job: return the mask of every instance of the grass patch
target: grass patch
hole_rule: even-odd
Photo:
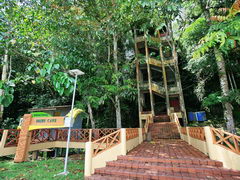
[[[62,158],[55,158],[57,159],[52,159],[37,161],[33,161],[21,163],[15,163],[11,160],[6,160],[0,161],[0,179],[7,180],[37,180],[42,179],[40,180],[63,179],[84,179],[84,171],[83,169],[84,165],[84,161],[82,160],[69,160],[68,165],[68,170],[70,173],[66,176],[57,176],[55,177],[53,176],[63,171],[64,165],[64,159]]]

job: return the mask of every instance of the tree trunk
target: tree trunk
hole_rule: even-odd
[[[93,115],[92,108],[89,102],[87,102],[88,111],[91,124],[91,128],[94,129],[95,129],[95,122],[93,118]]]
[[[6,81],[7,79],[8,63],[8,58],[9,60],[8,55],[8,51],[6,48],[5,53],[3,59],[3,63],[2,74],[1,79],[2,81]],[[3,119],[4,106],[2,105],[0,105],[0,123]],[[4,94],[4,92],[1,88],[0,90],[0,96],[3,96]]]
[[[137,45],[136,41],[137,43],[136,37],[137,39],[137,34],[136,29],[134,29],[134,33],[135,47],[135,51],[136,67],[136,75],[137,83],[138,99],[138,103],[139,119],[139,127],[142,128],[143,128],[143,126],[141,117],[142,107],[142,103],[141,103],[143,98],[141,97],[140,84],[141,80],[140,67],[138,56],[139,53]]]
[[[221,89],[222,91],[222,96],[227,97],[229,93],[229,87],[228,83],[227,76],[224,59],[222,53],[216,48],[214,48],[215,55],[217,63],[219,76]],[[235,127],[233,117],[232,107],[231,103],[227,102],[223,102],[224,114],[224,118],[226,121],[227,130],[232,133],[236,132],[235,131]]]
[[[117,128],[121,128],[122,127],[121,122],[121,109],[119,96],[116,93],[115,97],[115,101],[116,117],[116,124]],[[113,36],[113,44],[114,48],[113,49],[114,53],[113,51],[114,67],[115,73],[118,73],[118,63],[117,50],[118,46],[117,41],[117,36],[115,33]],[[116,85],[118,88],[119,86],[119,79],[117,76]]]

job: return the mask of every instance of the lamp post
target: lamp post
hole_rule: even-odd
[[[73,112],[75,97],[76,91],[77,77],[81,75],[84,75],[84,72],[83,72],[78,69],[72,69],[74,70],[69,70],[68,72],[70,75],[75,77],[74,88],[73,97],[72,97],[71,114],[71,123],[73,120]],[[69,172],[67,170],[68,157],[69,151],[70,138],[71,134],[71,126],[70,124],[68,131],[67,144],[65,158],[64,166],[64,170],[63,172],[58,174],[59,175],[67,175]]]

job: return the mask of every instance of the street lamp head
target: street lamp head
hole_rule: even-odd
[[[72,76],[77,76],[84,75],[84,72],[83,72],[78,69],[72,69],[74,70],[69,70],[68,73]]]

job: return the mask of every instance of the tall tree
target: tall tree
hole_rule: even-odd
[[[240,40],[240,35],[238,31],[236,31],[240,26],[238,17],[234,17],[237,13],[235,12],[240,12],[239,10],[240,8],[236,8],[235,11],[231,10],[229,15],[227,17],[224,22],[215,22],[209,30],[208,34],[204,37],[202,38],[200,46],[194,53],[194,58],[198,58],[206,53],[210,51],[210,49],[214,49],[214,53],[218,70],[219,77],[220,81],[220,85],[223,97],[228,97],[230,94],[229,86],[226,69],[224,57],[223,53],[227,53],[230,49],[234,48],[234,42]],[[228,131],[233,132],[235,132],[235,127],[234,123],[232,110],[233,108],[231,104],[228,100],[227,100],[222,101],[222,102],[224,109],[224,117],[227,123],[227,127]]]
[[[3,63],[2,67],[3,65],[2,70],[2,74],[1,79],[2,83],[6,83],[8,74],[8,72],[9,58],[7,46],[5,50],[4,51],[3,61],[2,65]],[[3,119],[4,106],[2,102],[0,105],[0,123]],[[0,97],[3,97],[4,95],[4,89],[0,89]]]
[[[113,45],[114,67],[115,73],[117,74],[119,70],[118,69],[118,55],[117,57],[118,51],[118,39],[116,34],[114,34],[113,37]],[[116,126],[117,128],[121,128],[122,127],[121,122],[121,109],[119,96],[117,93],[115,96],[115,101],[116,117]],[[117,75],[116,80],[116,85],[118,88],[120,84],[119,83],[119,78]]]

